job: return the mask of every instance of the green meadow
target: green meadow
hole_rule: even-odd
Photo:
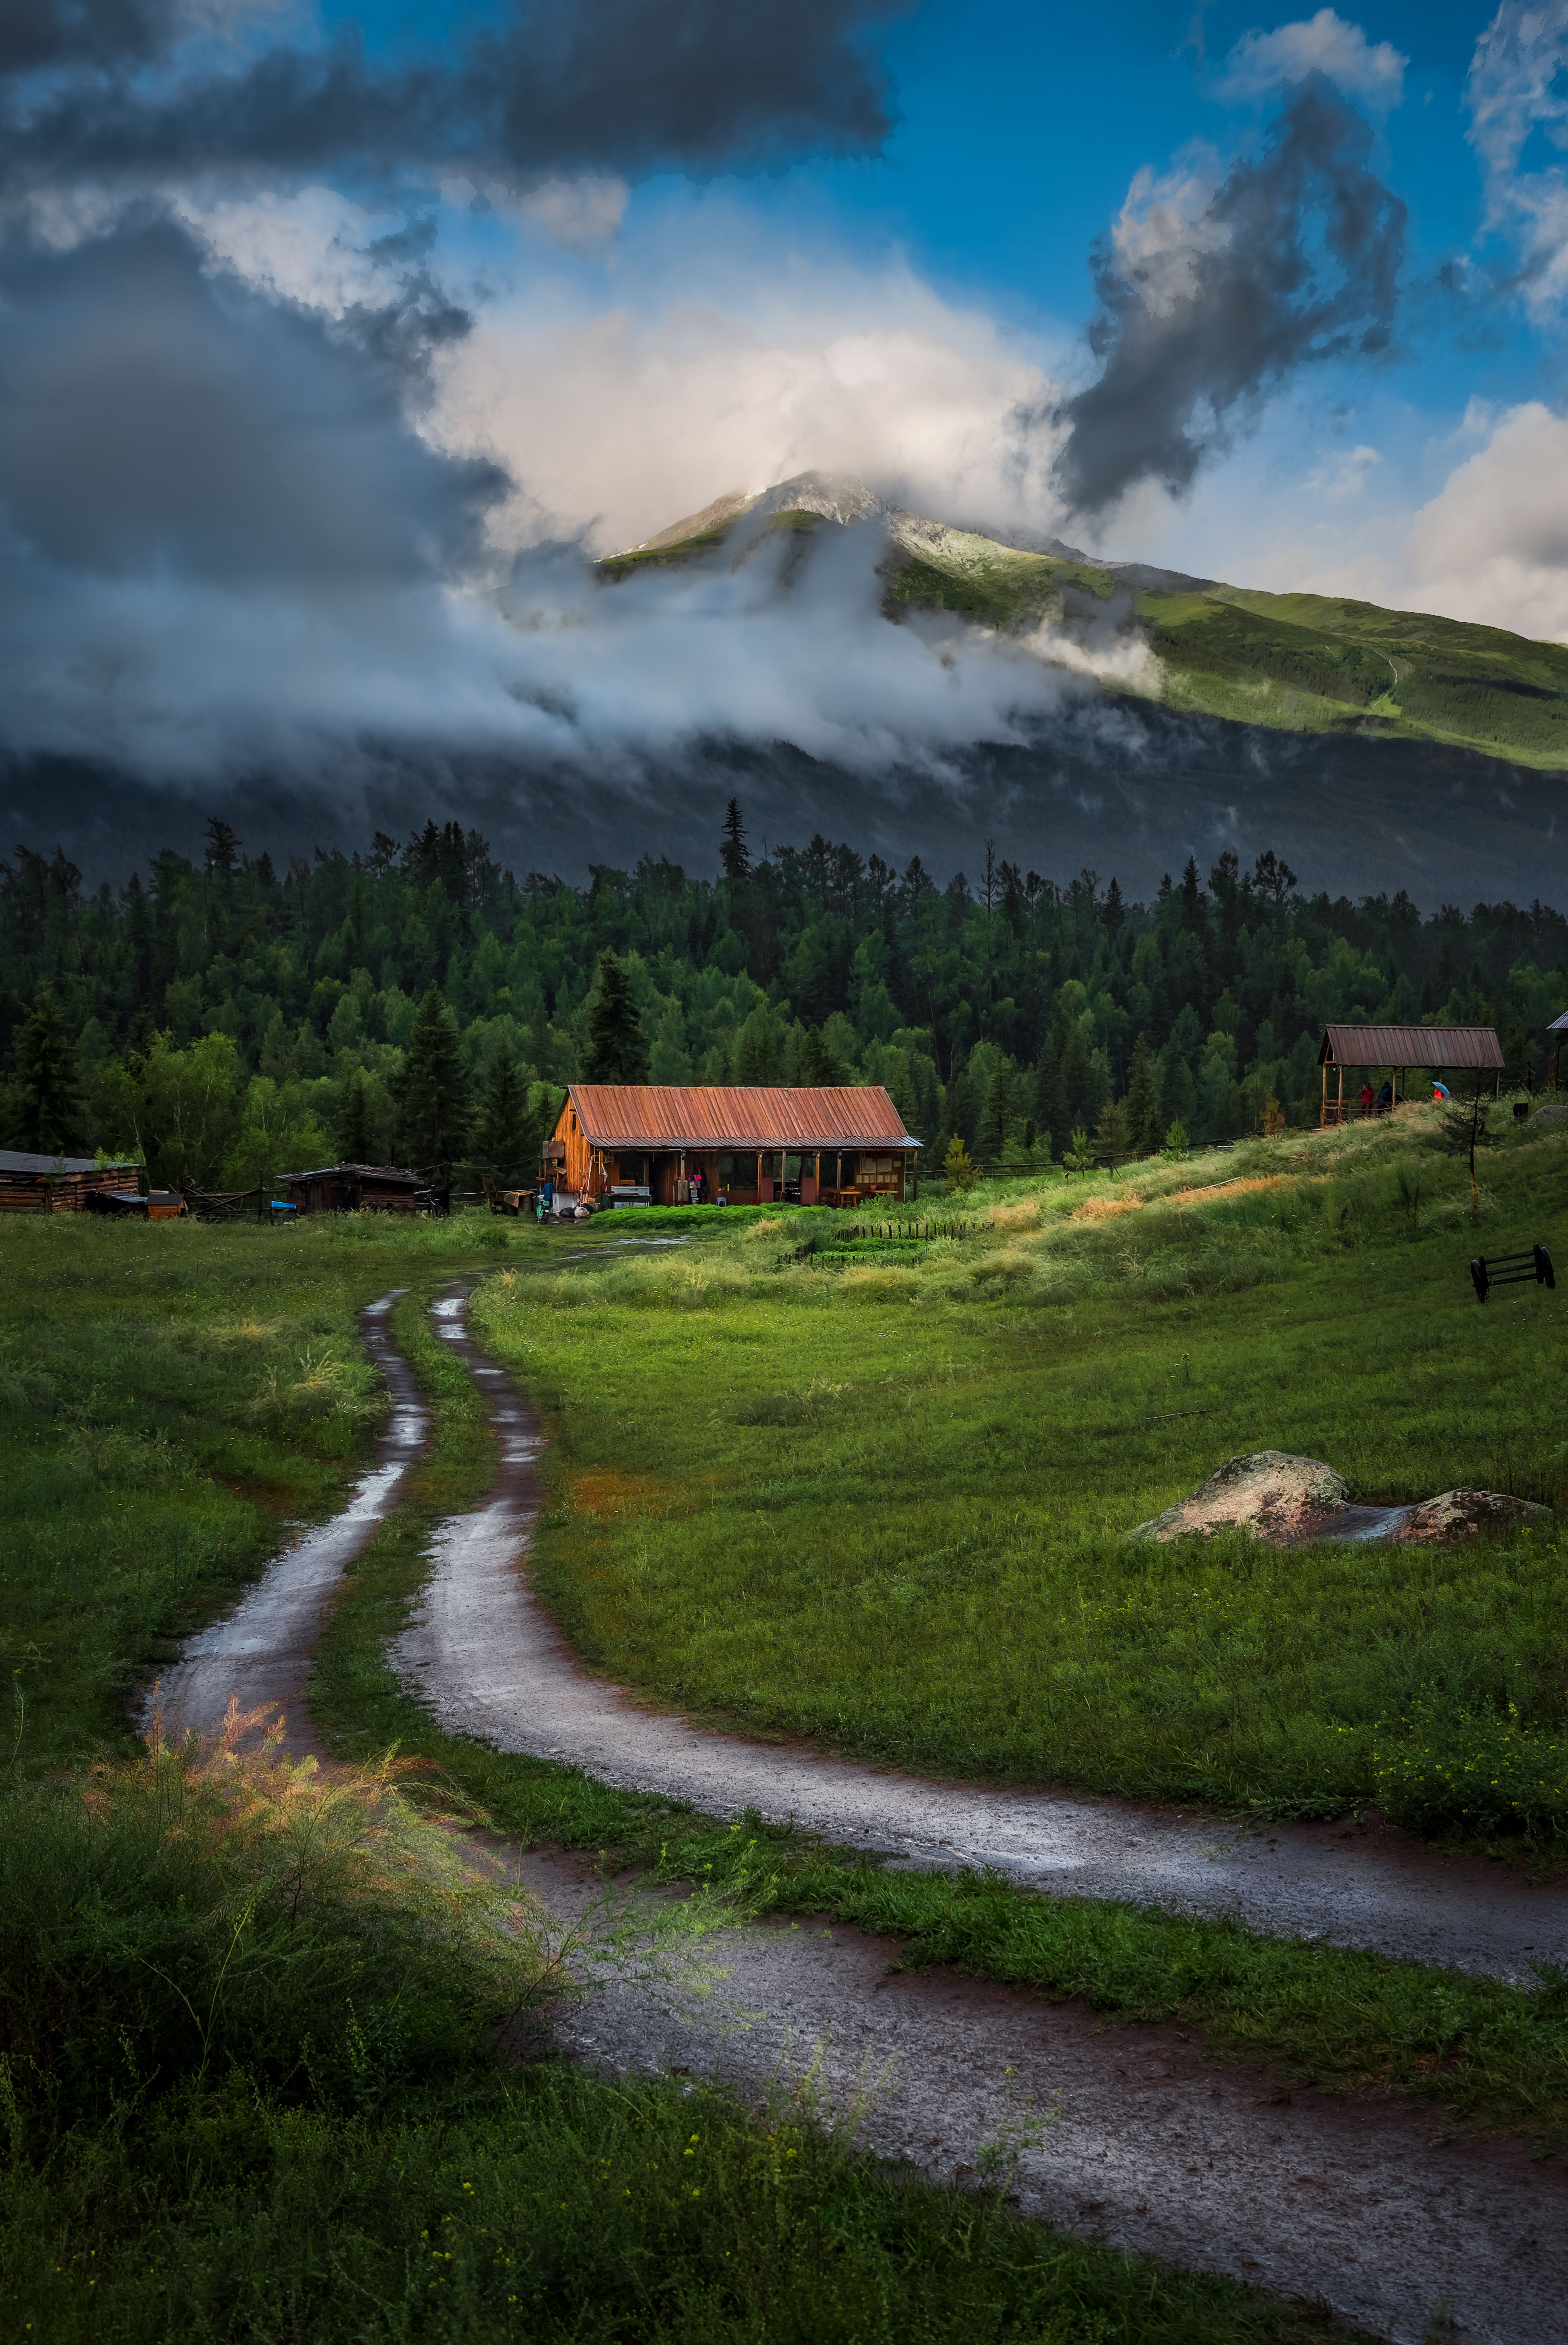
[[[759,2107],[673,2080],[608,2084],[553,2062],[530,2015],[554,1988],[556,1954],[542,1926],[452,1866],[451,1826],[489,1813],[506,1828],[663,1860],[673,1878],[724,1876],[742,1912],[820,1891],[875,1900],[875,1869],[604,1792],[579,1775],[441,1738],[395,1692],[378,1641],[417,1587],[434,1520],[483,1491],[491,1458],[482,1412],[422,1325],[431,1291],[460,1273],[560,1268],[560,1242],[473,1217],[413,1229],[357,1220],[279,1230],[46,1220],[0,1223],[5,1656],[14,1698],[0,1815],[0,2300],[7,2333],[49,2345],[164,2345],[171,2338],[359,2345],[394,2340],[881,2340],[975,2339],[1266,2345],[1334,2325],[1231,2282],[1138,2262],[1015,2217],[1001,2155],[995,2183],[971,2192],[909,2185],[789,2078]],[[410,1289],[396,1326],[437,1407],[435,1447],[348,1585],[329,1627],[312,1705],[339,1746],[366,1763],[330,1782],[246,1751],[237,1760],[141,1749],[129,1726],[131,1693],[276,1553],[291,1525],[329,1513],[369,1456],[382,1404],[356,1338],[355,1312],[394,1284]],[[926,1911],[902,1923],[950,1935],[928,1958],[1041,1967],[1009,1906],[987,1924],[965,1884],[934,1884]],[[1121,1998],[1157,1985],[1158,1943],[1130,1918]],[[1520,2021],[1504,1990],[1488,2043]],[[762,1260],[739,1217],[723,1239]]]
[[[966,1235],[920,1240],[920,1207],[845,1242],[821,1214],[709,1215],[681,1250],[595,1252],[547,1275],[508,1267],[475,1296],[474,1326],[549,1415],[549,1497],[533,1565],[567,1634],[592,1665],[664,1702],[913,1770],[1216,1804],[1270,1817],[1324,1816],[1376,1801],[1421,1829],[1474,1838],[1523,1832],[1543,1849],[1568,1825],[1561,1547],[1554,1528],[1447,1548],[1128,1541],[1127,1535],[1239,1452],[1270,1447],[1325,1458],[1369,1501],[1481,1485],[1553,1503],[1568,1479],[1563,1295],[1530,1285],[1475,1302],[1468,1258],[1555,1239],[1568,1264],[1562,1223],[1568,1133],[1499,1133],[1474,1220],[1465,1164],[1442,1152],[1432,1112],[1415,1109],[1389,1123],[1125,1172],[1120,1180],[974,1192]]]

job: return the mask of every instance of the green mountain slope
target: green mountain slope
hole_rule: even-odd
[[[1378,735],[1442,742],[1533,767],[1568,768],[1568,645],[1530,641],[1500,629],[1338,598],[1256,592],[1127,564],[1102,564],[1067,547],[1030,550],[881,504],[858,481],[809,472],[750,499],[734,493],[600,565],[610,577],[718,554],[733,537],[742,560],[765,534],[875,518],[889,536],[885,608],[890,621],[914,610],[946,611],[973,623],[1030,640],[1041,657],[1089,661],[1109,689],[1157,700],[1174,709],[1295,733]]]

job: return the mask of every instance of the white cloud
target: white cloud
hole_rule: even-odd
[[[1324,457],[1306,477],[1301,486],[1309,492],[1336,502],[1364,495],[1368,469],[1383,462],[1380,451],[1369,445],[1360,445],[1351,450],[1337,452]]]
[[[620,228],[625,214],[629,191],[625,181],[614,178],[589,175],[572,178],[549,180],[517,198],[517,208],[570,249],[591,250],[605,243]]]
[[[1519,159],[1533,132],[1561,150],[1568,147],[1568,5],[1562,0],[1506,1],[1478,42],[1466,90],[1472,120],[1470,136],[1486,170],[1489,225],[1515,238],[1525,264],[1522,291],[1527,306],[1539,316],[1557,309],[1568,293],[1568,177],[1559,164],[1521,172]]]
[[[1401,103],[1407,57],[1384,40],[1371,45],[1361,26],[1340,17],[1332,7],[1320,8],[1310,19],[1285,25],[1271,32],[1249,31],[1232,47],[1215,94],[1225,101],[1242,102],[1270,96],[1281,85],[1299,81],[1314,69],[1327,75],[1346,96],[1357,98],[1375,112],[1386,112]]]
[[[596,552],[634,544],[730,490],[754,491],[808,468],[856,473],[889,498],[942,516],[1055,526],[1057,507],[1045,482],[1049,450],[1017,429],[1016,411],[1048,402],[1053,389],[1042,350],[977,310],[956,308],[896,260],[879,270],[768,249],[765,225],[747,223],[748,264],[734,266],[727,222],[702,250],[699,223],[687,222],[673,250],[637,245],[602,278],[550,279],[538,274],[481,311],[474,333],[442,360],[440,394],[428,428],[452,449],[498,457],[524,492],[507,521],[512,542],[588,531]]]
[[[1417,513],[1405,545],[1403,602],[1542,639],[1568,640],[1568,420],[1533,401],[1510,410],[1496,421],[1485,444],[1455,467],[1437,495]]]

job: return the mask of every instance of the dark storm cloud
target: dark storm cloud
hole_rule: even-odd
[[[93,63],[99,71],[109,66],[141,65],[165,53],[177,28],[179,12],[172,0],[11,0],[0,9],[0,76],[22,73],[68,63]]]
[[[1384,351],[1390,340],[1407,213],[1368,168],[1372,133],[1322,76],[1314,75],[1294,89],[1259,162],[1239,162],[1214,197],[1177,274],[1167,254],[1138,262],[1102,255],[1095,273],[1101,310],[1088,340],[1105,366],[1097,382],[1054,411],[1069,434],[1056,463],[1058,484],[1075,513],[1099,513],[1139,480],[1154,479],[1177,493],[1189,485],[1201,462],[1252,415],[1264,393],[1304,363]]]
[[[0,259],[0,301],[8,315],[0,345],[0,506],[15,538],[46,563],[104,577],[177,574],[187,579],[394,581],[427,577],[469,559],[483,503],[505,483],[493,468],[443,460],[409,429],[402,402],[418,337],[418,288],[410,311],[364,319],[339,331],[209,276],[187,236],[164,220],[133,227],[62,255],[20,249]]]
[[[450,15],[433,10],[425,23],[430,51],[397,66],[376,61],[349,35],[324,51],[277,46],[225,72],[150,79],[131,69],[168,36],[170,15],[152,0],[51,0],[41,35],[45,54],[29,56],[25,36],[13,68],[54,65],[47,85],[18,80],[0,117],[10,184],[179,175],[234,168],[302,172],[350,164],[389,170],[446,164],[524,179],[541,172],[599,166],[628,170],[671,163],[704,168],[739,157],[875,147],[889,125],[884,77],[865,49],[866,30],[892,13],[895,0],[515,0],[505,22],[453,43]],[[118,33],[99,37],[99,18]]]

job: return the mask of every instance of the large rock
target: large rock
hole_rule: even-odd
[[[1510,1495],[1475,1489],[1457,1488],[1400,1510],[1401,1518],[1387,1536],[1399,1542],[1431,1543],[1449,1542],[1487,1531],[1502,1531],[1522,1526],[1544,1528],[1551,1521],[1550,1508]]]
[[[1349,1501],[1349,1487],[1343,1477],[1321,1461],[1271,1450],[1231,1457],[1195,1494],[1134,1529],[1130,1536],[1166,1540],[1189,1534],[1209,1536],[1222,1528],[1239,1528],[1277,1542],[1328,1534],[1335,1512]]]
[[[1353,1505],[1344,1478],[1321,1461],[1271,1450],[1232,1457],[1198,1492],[1128,1534],[1164,1541],[1189,1535],[1208,1537],[1223,1528],[1239,1529],[1280,1546],[1295,1546],[1316,1540],[1450,1544],[1485,1532],[1504,1532],[1524,1526],[1546,1528],[1552,1519],[1547,1508],[1504,1494],[1460,1487],[1422,1502],[1391,1506]]]

